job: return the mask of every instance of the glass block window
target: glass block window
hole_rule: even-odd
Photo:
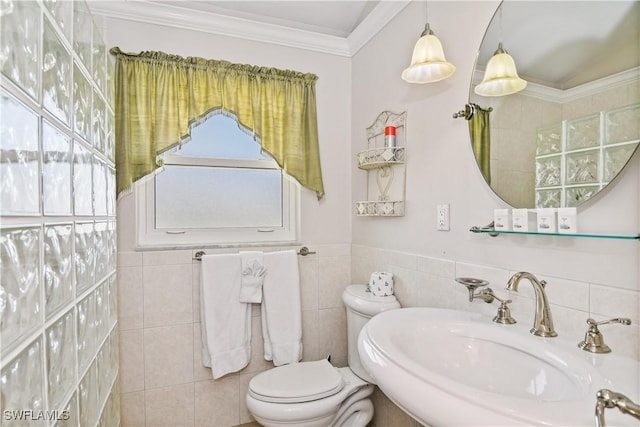
[[[41,60],[39,56],[41,51],[41,17],[42,13],[39,4],[35,1],[12,1],[3,3],[0,18],[0,45],[1,51],[0,55],[3,59],[0,68],[2,74],[16,84],[20,89],[34,100],[38,100],[40,95],[40,68]]]
[[[43,210],[45,215],[70,215],[72,211],[72,144],[70,137],[43,119],[43,131],[42,140],[43,162],[42,167],[43,181]]]
[[[640,143],[640,104],[633,104],[613,110],[603,111],[598,113],[561,122],[537,130],[536,138],[537,142],[535,162],[536,170],[536,208],[559,207],[574,207],[591,198],[616,177],[630,159]]]
[[[50,22],[45,21],[44,32],[44,51],[42,68],[43,76],[43,106],[50,112],[66,124],[70,124],[71,114],[71,86],[72,58],[70,52],[65,48],[63,43]]]
[[[3,1],[0,16],[0,168],[0,386],[2,390],[2,426],[76,426],[119,425],[117,309],[115,193],[113,113],[109,71],[114,67],[84,1]],[[48,419],[37,418],[43,413]]]
[[[38,136],[39,132],[39,117],[32,109],[3,90],[0,90],[0,141],[0,208],[3,213],[19,215],[24,214],[40,214],[39,197],[40,187],[39,171],[40,165]]]

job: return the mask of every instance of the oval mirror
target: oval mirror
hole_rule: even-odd
[[[530,208],[576,206],[592,197],[614,180],[636,150],[640,139],[640,1],[526,1],[502,2],[489,25],[480,47],[470,89],[469,104],[466,108],[474,154],[483,176],[496,194],[513,207]],[[499,96],[476,95],[475,88],[483,79],[487,64],[500,44],[514,60],[519,77],[528,83],[520,92]]]

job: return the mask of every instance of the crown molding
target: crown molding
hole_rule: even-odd
[[[571,102],[587,96],[595,95],[604,91],[633,82],[637,82],[640,78],[640,67],[636,67],[631,69],[565,90],[550,87],[530,82],[529,81],[525,89],[520,92],[520,94],[556,103],[562,103]],[[483,70],[475,70],[473,80],[474,85],[479,83],[483,77]]]
[[[587,83],[565,90],[552,88],[537,84],[529,83],[522,93],[529,96],[549,101],[560,103],[572,102],[581,98],[597,94],[607,90],[633,82],[637,82],[640,77],[640,66],[632,69],[618,73]]]
[[[406,0],[398,1],[381,1],[378,5],[347,38],[298,29],[203,11],[197,11],[173,5],[164,4],[157,2],[152,4],[146,1],[108,1],[88,2],[92,14],[107,17],[198,31],[220,35],[308,50],[340,56],[351,57],[362,47],[386,24],[410,2]]]
[[[350,56],[354,55],[389,22],[411,2],[410,0],[396,0],[386,1],[382,0],[376,7],[352,32],[347,38]]]

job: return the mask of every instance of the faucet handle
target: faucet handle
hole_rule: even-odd
[[[492,320],[497,323],[504,324],[515,324],[516,320],[511,316],[510,308],[507,305],[513,301],[509,299],[507,300],[502,300],[497,297],[495,297],[500,303],[497,314]]]
[[[601,332],[599,330],[597,326],[614,323],[619,323],[625,325],[631,325],[631,320],[627,318],[615,318],[597,322],[593,318],[588,318],[586,322],[589,326],[585,336],[584,340],[578,343],[578,347],[586,351],[594,353],[607,353],[611,352],[610,347],[604,343],[604,340]]]
[[[495,299],[500,303],[497,314],[492,320],[493,322],[503,324],[515,324],[516,320],[511,316],[510,307],[509,309],[508,304],[512,303],[512,299],[502,299],[493,292],[491,288],[486,288],[473,295],[473,298],[482,298],[485,302],[490,303]]]
[[[591,318],[588,318],[586,322],[591,327],[595,327],[597,330],[597,326],[614,323],[619,323],[625,325],[630,325],[632,321],[628,318],[614,318],[598,322]]]

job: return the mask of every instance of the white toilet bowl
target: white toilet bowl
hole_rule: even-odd
[[[250,382],[246,400],[248,410],[259,423],[267,427],[277,426],[300,427],[364,427],[371,421],[374,411],[373,405],[369,397],[373,393],[374,387],[371,379],[362,366],[357,353],[357,337],[360,330],[372,316],[383,311],[401,307],[394,296],[382,297],[373,297],[366,289],[365,285],[350,285],[343,294],[343,300],[347,308],[349,367],[339,368],[332,366],[328,360],[304,362],[281,366],[258,374]]]
[[[252,379],[246,399],[247,407],[256,420],[265,427],[278,426],[322,427],[333,426],[365,426],[373,418],[373,406],[368,398],[373,391],[374,386],[357,377],[349,368],[335,368],[326,360],[304,362],[278,367],[262,373]]]

